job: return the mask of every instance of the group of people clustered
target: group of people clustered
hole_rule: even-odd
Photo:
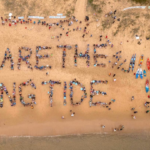
[[[72,105],[79,105],[83,102],[84,98],[87,98],[87,93],[84,85],[79,82],[75,79],[72,81],[71,80],[69,84],[70,94],[70,100]],[[84,95],[81,96],[81,100],[78,102],[74,103],[73,100],[73,85],[78,85],[82,88],[79,89],[84,92]]]
[[[70,96],[71,104],[76,105],[80,104],[87,95],[85,87],[79,82],[75,80],[71,81],[69,85],[70,85],[70,92],[71,90]],[[29,48],[25,47],[21,47],[20,49],[19,47],[19,56],[20,58],[18,60],[18,69],[20,69],[20,65],[21,60],[26,61],[26,63],[28,66],[28,68],[33,69],[31,65],[28,60],[30,57],[32,53],[32,50]],[[73,17],[63,21],[61,19],[60,22],[59,22],[51,24],[46,23],[46,21],[43,21],[41,22],[39,19],[38,24],[42,23],[41,24],[44,25],[49,26],[49,29],[54,26],[60,26],[64,31],[62,24],[66,22],[67,22],[69,27],[70,26],[73,24],[73,21],[79,22],[78,21],[73,15]],[[87,59],[86,63],[88,67],[90,64],[89,59],[90,61],[89,50],[89,45],[87,45],[87,49],[84,55],[81,51],[78,55],[78,45],[75,45],[75,49],[74,62],[76,67],[77,65],[77,57],[83,58]],[[48,58],[49,56],[48,54],[43,56],[39,54],[38,55],[39,50],[46,49],[51,49],[51,47],[45,47],[37,46],[36,49],[36,63],[35,68],[40,70],[44,69],[48,67],[50,68],[52,67],[48,65],[46,66],[42,66],[38,67],[39,59],[44,58]],[[81,101],[79,102],[73,103],[73,84],[82,86],[81,87],[81,90],[84,91],[84,95],[81,97]],[[107,55],[101,54],[96,54],[96,48],[102,48],[102,47],[106,48],[107,46],[107,44],[94,44],[94,62],[95,60],[94,66],[100,66],[105,67],[106,65],[102,63],[101,64],[97,64],[97,58],[107,58]],[[99,81],[93,80],[91,83],[91,89],[90,102],[92,102],[92,99],[93,95],[98,94],[106,95],[106,93],[105,92],[97,91],[94,90],[92,84],[97,83],[106,83],[106,85],[108,81]],[[49,96],[51,105],[52,107],[53,98],[52,100],[53,94],[53,88],[54,84],[62,84],[58,81],[52,81],[50,80],[49,82],[43,81],[42,84],[45,84],[50,83],[50,92],[47,92],[51,95]],[[18,21],[12,20],[6,20],[8,19],[3,20],[2,16],[1,18],[3,26],[7,21],[8,21],[15,25],[18,23],[24,24],[27,23],[32,23],[32,20],[30,19],[26,20],[28,21],[22,20],[16,20]],[[70,49],[73,48],[69,45],[58,45],[57,48],[63,48],[62,67],[65,68],[65,62],[66,52],[66,48]],[[25,49],[26,51],[30,51],[30,54],[24,57],[21,54],[21,49]],[[66,104],[66,92],[67,86],[66,82],[64,82],[64,104]],[[22,94],[20,94],[20,101],[25,105],[29,105],[29,103],[26,104],[23,100]],[[35,95],[31,95],[30,93],[29,97],[31,97],[34,102],[35,99]],[[109,40],[108,39],[107,41],[112,48],[113,46]],[[92,103],[92,105],[103,104],[98,102],[96,103]],[[27,82],[26,82],[21,85],[26,86],[29,83]],[[81,28],[77,27],[77,29],[73,29],[73,31],[77,30],[81,30]],[[19,88],[19,92],[22,92],[21,86],[20,84]],[[86,32],[87,27],[86,28],[85,26],[84,31],[87,35],[87,30]],[[69,31],[65,33],[68,37]],[[100,36],[100,40],[101,42],[102,35]],[[33,23],[36,24],[35,20]],[[63,34],[60,34],[60,38],[62,35]],[[11,54],[9,57],[11,58]],[[82,23],[81,20],[80,23]],[[9,26],[11,26],[10,23]],[[14,61],[12,60],[11,60],[12,62]],[[12,65],[11,68],[13,68]],[[89,24],[86,25],[88,26]],[[85,36],[84,34],[83,37]],[[10,54],[9,50],[8,51]]]
[[[71,80],[69,84],[70,94],[70,100],[72,105],[80,105],[87,96],[87,93],[84,85],[79,82],[75,79],[72,82]],[[102,91],[97,91],[93,88],[93,84],[97,84],[101,83],[103,84],[107,84],[108,82],[106,79],[105,81],[99,80],[94,80],[89,84],[91,84],[90,95],[90,106],[94,106],[101,105],[104,107],[108,108],[108,110],[112,110],[108,106],[112,104],[112,102],[115,102],[115,99],[110,99],[112,100],[108,104],[104,102],[99,101],[97,102],[93,102],[93,96],[101,94],[103,95],[107,95],[107,93]],[[21,61],[25,61],[28,67],[32,70],[34,70],[33,69],[28,59],[29,59],[32,53],[32,49],[27,47],[22,47],[20,48],[19,49],[19,57],[17,65],[18,65],[18,69],[20,70],[21,65]],[[8,97],[10,101],[12,106],[16,105],[16,83],[13,83],[13,98],[10,96],[6,87],[3,83],[0,83],[0,107],[3,107],[3,97],[4,91]],[[20,101],[24,106],[31,106],[31,108],[33,108],[33,104],[36,104],[35,100],[36,98],[34,94],[29,94],[28,97],[32,99],[32,103],[25,103],[24,99],[22,95],[22,86],[28,86],[29,84],[35,89],[37,88],[31,79],[19,85],[19,89]],[[94,56],[93,54],[94,62],[94,66],[100,66],[104,67],[107,65],[103,63],[98,64],[97,58],[107,58],[108,56],[104,54],[96,54],[96,48],[105,48],[109,45],[108,44],[112,47],[113,47],[113,45],[109,39],[108,39],[106,43],[102,44],[94,44]],[[36,49],[36,64],[34,68],[41,70],[48,68],[52,69],[50,65],[42,66],[38,66],[39,62],[39,59],[47,58],[51,57],[48,54],[44,55],[40,55],[39,52],[40,50],[51,49],[51,47],[43,46],[37,46]],[[72,25],[74,21],[78,22],[78,21],[74,16],[73,17],[68,19],[69,20],[60,20],[60,22],[54,23],[46,23],[46,21],[42,21],[41,23],[40,19],[37,23],[39,26],[40,22],[42,25],[46,25],[46,27],[49,27],[49,31],[52,27],[57,26],[59,26],[64,30],[63,24],[66,23],[70,26]],[[90,64],[89,45],[88,43],[87,48],[84,55],[82,52],[78,53],[78,45],[75,45],[74,64],[76,67],[77,65],[77,58],[83,58],[87,59],[86,63],[89,68]],[[32,22],[32,19],[24,20],[18,19],[20,20],[16,20],[15,21],[16,17],[14,17],[14,20],[8,19],[3,19],[3,17],[1,17],[2,23],[2,25],[4,25],[8,22],[10,27],[12,25],[17,25],[17,23],[23,24],[27,24],[31,23],[36,24],[36,21]],[[73,85],[78,85],[82,88],[79,89],[85,93],[82,96],[80,101],[75,103],[73,101]],[[61,82],[59,81],[53,81],[51,80],[47,82],[43,80],[42,85],[49,84],[50,84],[50,91],[48,91],[51,108],[53,105],[53,88],[54,84],[61,84]],[[5,50],[4,58],[1,65],[1,70],[4,66],[6,60],[10,60],[11,64],[11,69],[14,70],[14,64],[12,54],[8,47],[6,52]],[[65,68],[66,49],[72,49],[72,46],[68,45],[57,45],[57,48],[63,48],[62,62],[62,67]],[[117,52],[116,53],[116,54],[112,56],[115,57],[117,61],[113,63],[112,68],[117,65],[121,57],[121,51]],[[64,82],[64,105],[66,105],[67,104],[66,99],[66,94],[67,84],[68,83]],[[116,13],[116,9],[114,12],[107,13],[105,17],[110,16],[114,17],[113,18],[113,23],[115,22],[116,16],[115,16],[111,16]],[[26,56],[22,57],[22,50],[29,51],[30,53]],[[118,69],[126,62],[126,58],[117,68]],[[84,27],[84,33],[88,34],[87,27]],[[144,107],[149,107],[150,102],[146,102]],[[81,30],[82,29],[78,27],[75,29],[74,27],[73,31]],[[68,29],[67,33],[66,31],[66,36],[68,36],[69,32],[71,32],[72,31]],[[61,33],[60,36],[56,36],[59,39],[62,35]],[[100,42],[102,39],[102,35],[100,35]],[[120,21],[120,17],[116,20]],[[121,69],[126,72],[128,70]],[[148,110],[145,112],[147,113],[150,111]],[[83,39],[85,35],[86,34],[83,34]],[[82,22],[81,20],[79,23],[81,24]],[[55,36],[52,36],[52,38],[55,38]],[[134,111],[135,114],[138,111]],[[114,74],[113,78],[116,75]],[[89,25],[87,22],[87,26]],[[106,35],[106,39],[108,38]],[[120,129],[122,130],[124,127]],[[134,110],[134,108],[131,109]],[[113,130],[116,131],[116,129]]]
[[[4,91],[8,97],[10,102],[11,102],[11,106],[15,106],[16,104],[16,84],[14,81],[13,86],[13,92],[12,93],[13,97],[10,96],[6,87],[3,83],[0,83],[0,106],[2,109],[3,105],[3,97]]]
[[[74,60],[74,64],[77,68],[77,58],[83,58],[87,59],[86,62],[87,67],[91,66],[90,65],[90,61],[89,48],[89,43],[87,46],[87,51],[86,49],[85,54],[81,52],[79,54],[78,51],[78,46],[76,43],[75,48]],[[94,66],[100,66],[104,67],[107,65],[103,63],[100,63],[98,64],[97,58],[107,58],[108,56],[109,55],[101,54],[96,54],[96,46],[97,48],[99,44],[95,44],[93,45],[94,47],[94,56],[93,54],[94,62]],[[65,63],[66,53],[66,49],[70,49],[68,50],[72,49],[72,46],[68,45],[57,45],[57,48],[63,48],[62,63],[63,61],[62,66],[64,69],[65,67]]]
[[[29,103],[27,103],[24,101],[24,97],[22,95],[22,87],[25,86],[31,85],[32,88],[36,89],[36,87],[34,83],[33,83],[31,79],[30,80],[26,80],[28,81],[22,83],[18,86],[19,90],[20,102],[25,106],[31,106],[32,109],[35,107],[32,105],[36,104],[35,99],[36,101],[36,97],[35,94],[30,94],[29,93],[28,98],[30,98],[33,100]]]
[[[13,59],[12,54],[9,48],[7,48],[6,52],[5,50],[4,59],[3,60],[0,68],[3,69],[3,68],[5,64],[6,60],[10,60],[11,64],[11,70],[14,70],[14,63]]]
[[[40,56],[39,51],[43,50],[47,50],[52,48],[51,47],[45,46],[37,46],[36,49],[36,66],[35,64],[34,68],[41,70],[48,68],[50,69],[53,68],[49,65],[42,66],[44,65],[40,66],[38,66],[39,62],[39,59],[49,58],[51,56],[49,54],[41,55]]]
[[[91,66],[90,65],[90,61],[88,60],[90,60],[89,49],[89,43],[87,46],[87,50],[86,50],[84,55],[82,52],[78,53],[78,45],[75,45],[75,51],[74,60],[74,64],[77,68],[77,58],[83,58],[87,59],[86,62],[87,67]]]
[[[115,52],[117,53],[112,56],[117,60],[113,63],[112,68],[114,68],[114,66],[116,66],[120,60],[121,59],[121,55],[120,55],[122,51],[117,51],[119,52]],[[126,62],[126,58],[122,63],[121,62],[117,68],[117,69],[121,69],[119,68]],[[125,72],[127,71],[127,69],[126,71],[123,67],[121,70]]]
[[[20,49],[19,47],[19,54],[18,65],[18,69],[20,69],[21,61],[26,61],[26,63],[28,66],[28,68],[33,69],[28,59],[31,55],[32,53],[32,49],[30,48],[25,47],[21,47]],[[50,29],[55,26],[60,26],[64,31],[63,24],[66,23],[70,26],[75,22],[78,22],[78,20],[75,16],[73,16],[66,20],[61,20],[56,23],[48,23],[45,21],[40,21],[40,19],[37,23],[38,25],[41,24],[49,27],[49,29]],[[90,61],[89,63],[90,58],[89,51],[89,45],[87,45],[87,49],[84,55],[81,51],[78,55],[78,45],[75,45],[75,49],[74,62],[76,67],[77,65],[77,57],[83,58],[87,59],[86,63],[89,68],[90,65]],[[98,64],[97,62],[97,58],[105,58],[108,56],[101,54],[96,54],[96,50],[95,48],[100,48],[105,47],[105,48],[107,47],[107,43],[103,44],[95,44],[93,45],[94,47],[94,66],[100,66],[104,67],[107,65],[103,63]],[[16,20],[16,18],[14,15],[14,20],[12,19],[3,19],[3,17],[1,17],[2,23],[4,26],[8,21],[10,25],[11,24],[17,25],[17,23],[23,24],[27,24],[31,23],[36,24],[36,21],[32,21],[32,19],[25,20],[21,20],[21,19]],[[44,66],[38,66],[39,59],[42,58],[41,55],[38,54],[39,50],[46,49],[51,49],[51,47],[45,47],[37,46],[36,49],[36,66],[35,64],[34,68],[41,70],[48,68],[52,69],[50,68],[52,67],[48,65]],[[62,67],[65,68],[65,62],[66,52],[66,48],[70,49],[73,48],[69,45],[65,46],[61,45],[56,46],[59,48],[63,48]],[[25,49],[26,51],[30,51],[30,54],[24,57],[21,54],[21,49]],[[113,46],[113,45],[109,39],[107,41],[112,48]],[[72,30],[74,31],[80,30],[82,29],[78,27],[75,29]],[[87,32],[87,27],[85,27],[84,30],[84,32]],[[70,30],[66,33],[67,37],[70,31]],[[100,35],[100,42],[102,38],[102,35]],[[43,57],[49,57],[49,55],[48,54]],[[59,35],[61,36],[57,36],[58,38],[62,36],[62,34]],[[81,24],[82,22],[81,20],[79,23]],[[85,24],[88,26],[89,24],[90,23]],[[85,21],[89,21],[87,20],[85,19]],[[108,38],[108,36],[105,37]]]
[[[21,61],[25,61],[29,69],[33,70],[33,69],[28,59],[30,58],[32,53],[32,49],[27,47],[20,47],[19,50],[19,57],[17,65],[19,70],[20,70],[21,65]],[[29,51],[29,54],[26,56],[22,56],[22,50]]]
[[[90,103],[89,101],[90,107],[93,106],[101,105],[102,106],[108,108],[108,110],[111,110],[111,107],[110,109],[108,105],[111,105],[113,101],[114,103],[115,101],[115,99],[111,99],[111,100],[108,104],[104,102],[99,101],[97,102],[93,102],[93,96],[101,94],[103,95],[107,95],[107,93],[99,90],[95,90],[93,87],[94,83],[95,85],[100,84],[108,84],[108,82],[106,79],[105,81],[101,80],[93,80],[89,83],[91,84],[90,93]]]
[[[62,62],[62,68],[65,68],[65,63],[66,53],[66,49],[70,50],[71,48],[72,50],[72,46],[70,45],[57,45],[57,48],[63,48]]]
[[[10,26],[14,25],[16,26],[18,24],[30,24],[28,23],[32,24],[36,24],[37,22],[38,26],[40,23],[43,27],[44,26],[48,27],[49,30],[52,28],[57,26],[58,27],[62,28],[63,31],[65,29],[63,25],[66,24],[69,26],[71,26],[74,22],[78,22],[78,19],[77,20],[75,16],[70,17],[70,18],[65,20],[61,20],[57,22],[51,23],[47,23],[49,22],[39,20],[36,22],[37,21],[32,21],[32,19],[23,20],[21,19],[17,19],[17,21],[15,16],[13,17],[11,18],[13,19],[5,19],[2,17],[1,16],[2,24],[3,25],[8,24]],[[58,38],[58,42],[60,37],[61,39],[62,34],[58,35],[60,36],[52,36],[52,38],[56,38],[54,37]],[[70,34],[68,33],[72,31],[68,29],[67,33],[66,31],[66,36],[67,36]],[[78,29],[79,30],[81,30],[81,28],[77,27],[77,29],[74,29],[72,30],[74,31]],[[81,20],[79,23],[81,24],[82,22]],[[27,27],[24,28],[27,29]]]
[[[54,88],[52,87],[56,84],[61,84],[61,82],[60,81],[56,81],[50,80],[48,81],[42,81],[42,85],[50,84],[49,88],[50,86],[50,91],[48,92],[49,96],[50,104],[51,108],[53,105],[53,94]],[[64,84],[64,86],[65,86],[65,85]],[[65,90],[65,87],[64,88]],[[66,86],[66,88],[67,88],[67,87]],[[64,101],[65,101],[65,100],[64,99]]]
[[[84,86],[79,82],[74,79],[74,80],[70,82],[69,87],[70,85],[70,96],[71,104],[76,105],[77,105],[83,102],[84,98],[88,97],[87,96],[86,90]],[[28,59],[30,58],[32,53],[32,49],[27,47],[20,47],[19,50],[19,57],[17,65],[19,70],[20,70],[21,65],[21,61],[25,61],[28,67],[28,69],[29,67],[32,71],[33,69]],[[32,109],[33,108],[33,104],[36,104],[35,100],[36,98],[34,94],[29,94],[28,97],[32,99],[32,102],[30,103],[25,103],[24,99],[22,95],[22,86],[26,86],[30,84],[32,87],[36,89],[36,86],[32,81],[31,79],[26,82],[23,82],[23,83],[19,85],[19,91],[20,99],[21,103],[25,106],[31,105]],[[44,55],[40,55],[39,52],[40,50],[51,49],[51,47],[43,46],[37,46],[36,49],[36,66],[35,64],[34,68],[41,70],[48,68],[52,69],[50,68],[52,67],[48,65],[44,66],[38,66],[39,62],[39,59],[47,58],[51,57],[48,54]],[[46,27],[49,26],[49,30],[54,26],[60,26],[64,31],[63,25],[65,22],[69,24],[67,25],[70,26],[73,24],[73,20],[74,21],[78,22],[78,20],[73,16],[74,17],[67,19],[69,20],[60,20],[60,22],[54,23],[46,23],[46,21],[42,21],[41,23],[40,19],[37,23],[39,24],[46,25]],[[84,58],[88,60],[86,62],[87,66],[90,66],[90,60],[89,49],[89,45],[88,43],[87,48],[84,55],[82,52],[78,53],[78,45],[75,45],[75,50],[74,61],[76,67],[77,65],[77,58]],[[9,26],[13,25],[17,25],[17,23],[23,24],[27,24],[31,23],[36,24],[36,21],[32,22],[32,19],[24,20],[18,19],[20,20],[16,20],[15,21],[16,17],[14,17],[14,20],[8,19],[3,19],[3,17],[1,17],[2,23],[2,25],[4,25],[9,22]],[[85,92],[83,93],[85,94],[81,97],[81,101],[79,102],[73,103],[73,84],[82,86],[81,87],[81,91]],[[97,64],[97,59],[98,57],[105,58],[108,56],[106,55],[100,54],[96,54],[96,50],[95,48],[107,47],[107,44],[95,44],[94,47],[94,58],[95,62],[94,66],[101,66],[105,67],[105,64]],[[52,81],[50,80],[49,82],[43,81],[41,85],[49,83],[50,85],[50,91],[47,93],[51,95],[49,97],[50,99],[50,103],[52,107],[53,99],[53,88],[54,84],[61,84],[61,82],[57,81]],[[6,60],[8,59],[9,60],[10,58],[11,64],[11,69],[14,69],[14,64],[11,52],[10,51],[8,47],[7,50],[5,53],[4,59],[2,62],[1,68],[3,68]],[[70,49],[73,47],[69,45],[57,45],[57,48],[63,48],[62,67],[65,68],[65,61],[66,53],[66,49]],[[64,82],[64,105],[66,105],[66,94],[67,84],[68,83]],[[22,50],[29,51],[29,54],[26,56],[22,56]],[[3,86],[2,85],[1,89],[7,92],[5,93],[8,94],[8,91],[7,91],[5,86],[2,84]],[[82,29],[78,27],[75,29],[72,30],[74,31],[80,30]],[[84,31],[87,35],[87,27],[86,28],[85,26]],[[12,105],[16,104],[14,103],[10,97],[10,101],[12,102]],[[109,40],[108,39],[109,45],[110,43],[112,48],[113,46]],[[70,31],[69,29],[68,32],[66,32],[67,37]],[[101,92],[101,94],[106,95],[106,93],[105,92]],[[100,42],[102,37],[103,36],[100,36]],[[82,21],[79,22],[81,25]],[[60,34],[60,38],[62,35],[63,34]],[[87,22],[87,26],[89,25]],[[93,93],[94,95],[94,90]]]
[[[12,95],[13,97],[10,96],[6,87],[3,83],[0,83],[0,93],[1,91],[0,96],[0,106],[2,109],[3,105],[3,97],[4,91],[8,97],[10,102],[11,102],[11,106],[15,106],[16,104],[16,84],[14,81],[13,86],[13,90]],[[31,108],[33,108],[33,104],[36,104],[35,99],[36,99],[35,94],[29,94],[28,97],[29,98],[33,99],[32,100],[32,102],[28,103],[27,104],[24,100],[24,97],[22,95],[22,86],[28,86],[30,84],[35,90],[36,88],[36,87],[34,83],[33,83],[31,79],[26,82],[21,83],[18,87],[19,89],[20,102],[25,106],[31,106]]]

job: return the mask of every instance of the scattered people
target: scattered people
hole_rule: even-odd
[[[122,124],[119,129],[119,131],[121,131],[125,128],[124,127]]]

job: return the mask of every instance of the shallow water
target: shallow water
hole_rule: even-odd
[[[1,137],[0,140],[0,150],[51,150],[98,150],[102,149],[103,150],[150,150],[150,136],[145,134],[145,135],[118,135],[102,135],[95,134],[97,135],[92,134],[94,135],[88,135],[72,136],[52,137],[5,137]]]

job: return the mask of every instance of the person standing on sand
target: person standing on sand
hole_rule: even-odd
[[[134,96],[132,96],[131,101],[134,100]]]
[[[119,129],[121,132],[124,128],[124,127],[123,124]]]
[[[134,111],[134,113],[138,113],[138,111]]]
[[[75,112],[74,112],[71,114],[72,118],[75,114]]]
[[[133,119],[135,119],[137,118],[133,115],[131,115]]]
[[[131,110],[135,110],[134,106],[132,109],[131,107]]]

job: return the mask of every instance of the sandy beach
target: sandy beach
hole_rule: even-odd
[[[1,71],[0,69],[0,83],[4,83],[12,96],[13,82],[16,82],[16,106],[12,107],[6,94],[4,94],[4,106],[0,110],[0,136],[39,136],[62,135],[87,134],[90,133],[114,133],[113,128],[119,128],[120,125],[124,125],[124,130],[117,132],[126,133],[134,133],[136,132],[149,133],[150,129],[150,125],[149,114],[145,113],[147,109],[144,105],[145,101],[149,101],[148,96],[150,94],[145,92],[145,85],[146,79],[149,79],[150,73],[147,69],[146,65],[146,61],[149,56],[149,51],[150,47],[149,42],[145,37],[147,36],[149,24],[146,19],[141,17],[140,24],[140,30],[136,34],[140,36],[141,41],[141,45],[137,44],[136,38],[130,34],[130,27],[123,31],[118,32],[115,36],[112,34],[117,27],[118,22],[113,25],[113,27],[102,31],[97,25],[100,21],[100,27],[102,27],[102,20],[105,19],[105,14],[111,11],[111,5],[113,5],[112,11],[116,10],[119,15],[127,12],[121,12],[124,8],[123,3],[127,8],[132,4],[121,1],[118,5],[112,0],[110,0],[111,4],[106,6],[101,15],[101,17],[97,17],[99,21],[96,23],[96,17],[87,10],[87,0],[77,0],[74,4],[74,15],[80,21],[74,22],[72,26],[68,26],[67,23],[63,25],[65,29],[55,26],[49,29],[43,25],[31,24],[19,24],[9,27],[7,22],[5,25],[0,24],[0,60],[3,60],[6,49],[9,48],[12,54],[14,62],[14,70],[10,70],[10,62],[6,61],[5,65]],[[29,60],[32,66],[34,67],[36,63],[36,46],[48,46],[53,48],[49,50],[41,51],[40,55],[48,54],[52,57],[39,60],[39,65],[51,65],[53,69],[49,69],[42,71],[33,69],[33,71],[28,68],[25,62],[21,62],[21,69],[17,70],[17,63],[19,55],[18,50],[22,46],[32,48],[32,54]],[[70,97],[69,82],[75,78],[85,86],[87,93],[87,98],[78,106],[71,105]],[[111,110],[105,107],[99,106],[89,106],[90,96],[90,82],[93,80],[108,80],[108,84],[100,84],[94,85],[94,89],[107,92],[106,96],[100,95],[92,97],[94,102],[99,101],[108,103],[113,99],[117,100],[110,105]],[[19,100],[19,96],[18,87],[20,83],[25,82],[30,79],[36,84],[36,89],[34,89],[30,86],[24,88],[22,93],[26,102],[30,102],[31,100],[27,98],[28,94],[36,94],[36,104],[32,110],[31,107],[24,107]],[[128,69],[131,58],[133,54],[136,54],[135,69],[129,73],[122,71],[116,67],[112,68],[112,64],[116,61],[113,56],[117,51],[122,51],[121,55],[122,57],[117,66],[126,59],[127,60],[122,67]],[[109,39],[114,46],[113,47],[109,46],[105,48],[96,48],[97,53],[108,55],[106,59],[102,58],[98,58],[98,63],[106,63],[106,67],[94,67],[94,61],[93,57],[94,49],[93,44],[98,44],[105,43]],[[78,52],[84,53],[87,48],[87,44],[89,44],[90,66],[87,67],[85,58],[77,58],[77,67],[74,66],[74,61],[75,45],[78,44]],[[48,80],[60,81],[62,85],[54,85],[53,107],[50,107],[49,96],[47,92],[49,91],[49,85],[41,85],[42,81],[50,81]],[[144,57],[144,60],[141,68],[147,71],[147,77],[136,79],[134,74],[139,67],[138,65],[140,57],[143,53]],[[72,45],[72,50],[66,50],[66,57],[65,68],[62,68],[62,55],[63,49],[57,48],[56,45]],[[74,102],[80,101],[82,94],[83,94],[79,86],[74,86]],[[65,80],[67,83],[67,88],[66,92],[67,96],[67,105],[63,106],[63,84]],[[143,10],[137,9],[135,10],[128,10],[128,13],[136,13],[140,15],[149,14],[150,9]],[[82,38],[84,28],[87,22],[83,22],[87,14],[90,18],[89,25],[87,28],[88,33]],[[43,20],[49,23],[58,22],[60,19],[51,19],[47,18]],[[133,111],[130,109],[134,107],[137,112],[136,119],[132,119]],[[57,36],[62,32],[62,36],[59,40],[50,38],[53,36]],[[52,11],[52,15],[56,15],[58,13],[63,13],[59,7],[55,14]],[[73,29],[78,27],[83,29],[80,31],[73,31]],[[75,112],[75,116],[71,117],[70,109]],[[1,12],[5,12],[3,5],[1,5]],[[114,82],[113,73],[116,74],[116,82]],[[103,34],[102,41],[99,41],[99,36]],[[68,27],[70,31],[68,37],[66,34]],[[27,55],[29,53],[22,51],[23,55]],[[46,71],[50,72],[48,76],[46,76]],[[105,125],[105,129],[101,128],[101,125]],[[69,0],[66,6],[72,2]],[[137,21],[135,26],[138,26],[139,22]],[[37,15],[42,16],[42,12]],[[131,101],[133,95],[135,99]],[[82,24],[78,23],[82,20]],[[109,72],[113,75],[109,76]],[[61,118],[64,115],[65,119]]]

